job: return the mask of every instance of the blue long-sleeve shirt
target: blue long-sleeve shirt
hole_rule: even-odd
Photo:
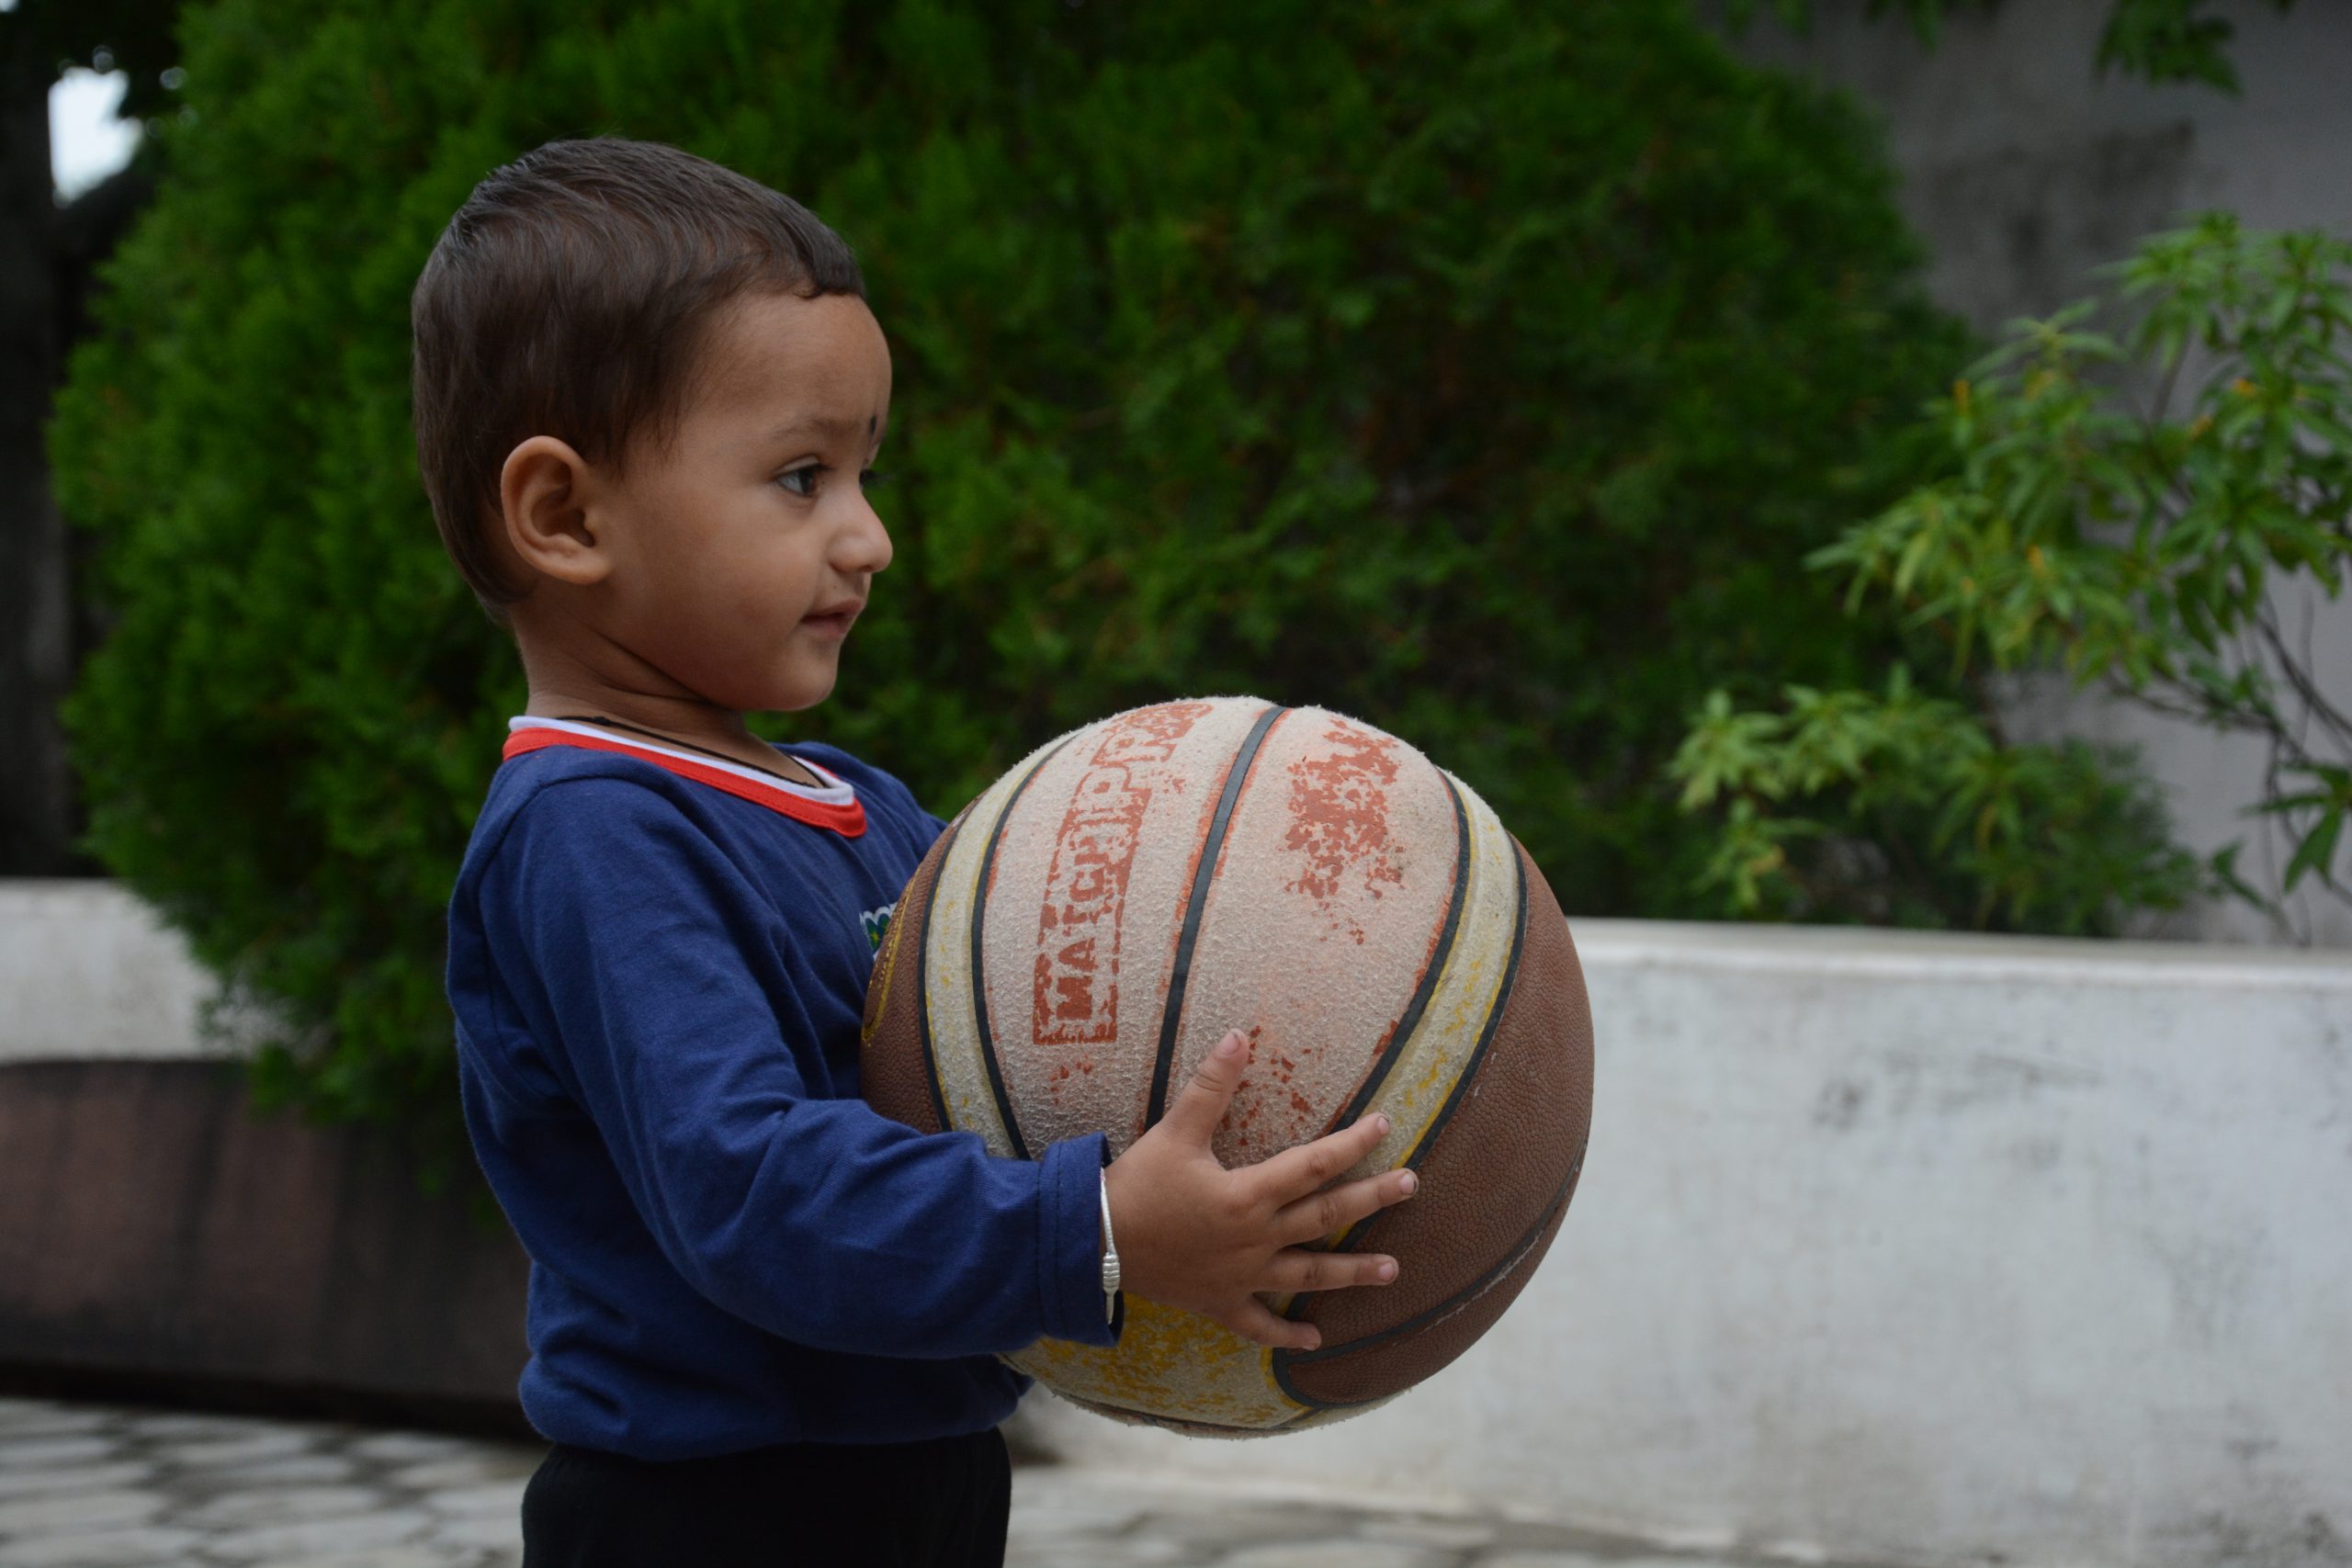
[[[992,1357],[1046,1336],[1110,1343],[1098,1277],[1100,1136],[1058,1143],[1035,1162],[991,1157],[973,1134],[925,1135],[879,1116],[856,1097],[860,1013],[876,942],[901,888],[941,828],[897,780],[829,746],[795,745],[789,752],[832,776],[829,791],[795,790],[687,753],[534,725],[511,741],[465,855],[450,909],[448,990],[456,1014],[464,1114],[482,1170],[532,1260],[522,1405],[548,1438],[652,1460],[695,1457],[788,1441],[895,1442],[983,1430],[1009,1415],[1026,1382]]]

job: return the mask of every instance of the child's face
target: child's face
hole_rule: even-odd
[[[822,701],[831,692],[849,624],[893,553],[888,535],[860,487],[886,431],[892,370],[887,343],[865,303],[853,297],[747,296],[710,324],[696,385],[666,448],[646,447],[602,493],[611,519],[606,635],[689,692],[732,711],[802,709]]]

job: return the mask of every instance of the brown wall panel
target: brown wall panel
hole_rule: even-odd
[[[0,1368],[33,1374],[72,1371],[185,1385],[208,1381],[511,1406],[522,1364],[526,1259],[503,1224],[479,1216],[459,1192],[424,1195],[396,1138],[378,1131],[310,1126],[292,1117],[256,1117],[234,1072],[215,1064],[179,1061],[57,1061],[0,1065]]]

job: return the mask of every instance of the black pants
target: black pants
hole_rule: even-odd
[[[787,1445],[703,1460],[652,1464],[592,1450],[557,1445],[533,1475],[523,1498],[524,1568],[1002,1568],[1011,1493],[1009,1459],[1002,1438],[994,1429],[970,1436],[895,1446]]]

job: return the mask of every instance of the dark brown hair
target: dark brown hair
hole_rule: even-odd
[[[452,218],[424,268],[412,297],[413,418],[419,465],[444,545],[463,577],[495,616],[525,591],[506,579],[484,524],[498,510],[500,470],[512,448],[534,434],[558,436],[593,462],[620,467],[634,441],[664,438],[685,405],[705,329],[720,308],[747,292],[865,296],[854,253],[831,229],[793,199],[707,160],[662,144],[600,138],[551,142],[490,174]]]

